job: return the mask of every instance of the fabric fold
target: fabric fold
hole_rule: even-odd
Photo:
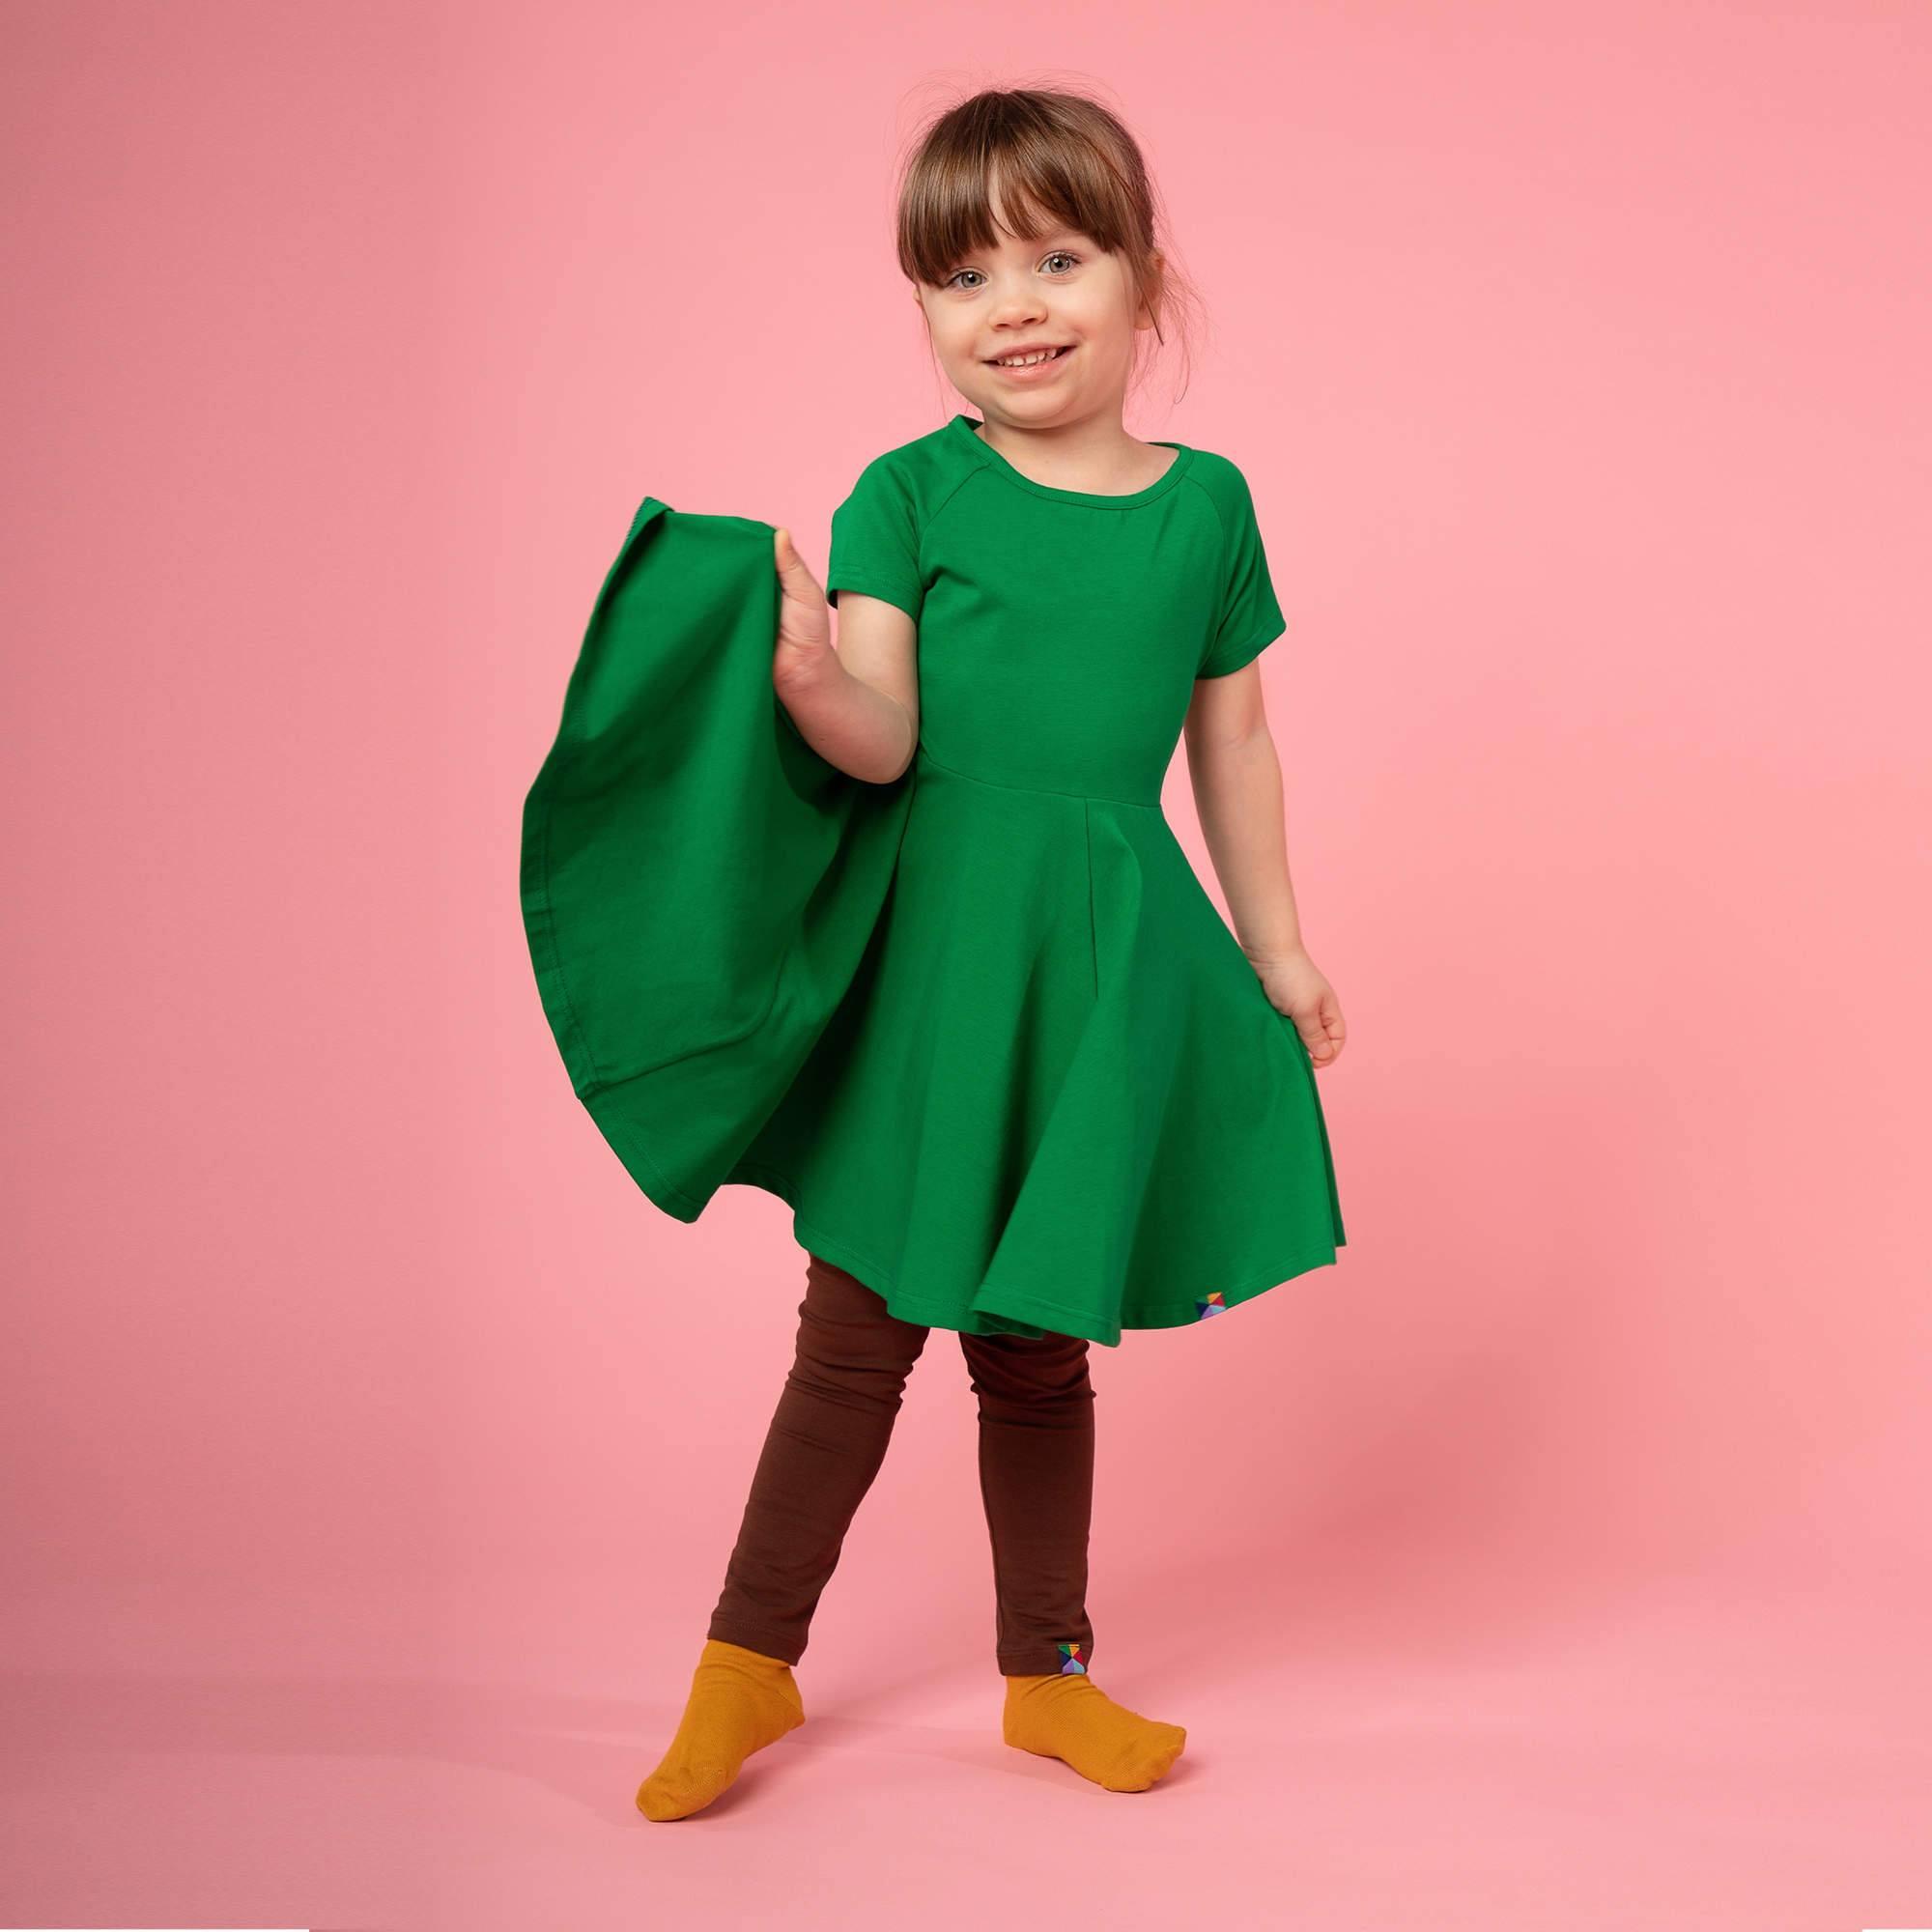
[[[808,744],[777,697],[771,678],[779,602],[771,525],[745,518],[679,513],[646,496],[597,597],[568,685],[556,737],[524,803],[520,884],[523,918],[544,1009],[576,1094],[632,1177],[661,1209],[687,1223],[696,1218],[786,1091],[849,987],[889,893],[911,792],[910,775],[881,786],[843,774]]]

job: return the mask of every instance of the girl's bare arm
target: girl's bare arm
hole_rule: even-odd
[[[1328,1065],[1341,1050],[1347,1033],[1335,994],[1307,952],[1289,869],[1282,778],[1276,750],[1265,717],[1259,668],[1253,661],[1232,674],[1198,680],[1185,725],[1188,771],[1205,840],[1226,897],[1236,935],[1277,1010],[1293,1016],[1316,1065]]]

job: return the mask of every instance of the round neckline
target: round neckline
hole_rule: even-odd
[[[1153,445],[1176,450],[1175,459],[1154,482],[1135,492],[1120,494],[1088,493],[1042,484],[1023,474],[1002,453],[983,440],[980,431],[984,422],[962,412],[954,414],[951,428],[970,445],[988,468],[1022,489],[1047,499],[1078,504],[1111,508],[1128,508],[1155,498],[1176,485],[1193,459],[1193,450],[1185,444],[1150,439]]]

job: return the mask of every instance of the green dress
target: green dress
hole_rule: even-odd
[[[888,599],[917,619],[922,732],[912,765],[886,785],[846,776],[809,746],[772,691],[778,598],[770,523],[676,512],[646,497],[594,606],[554,744],[525,804],[521,903],[541,998],[576,1094],[639,1186],[668,1215],[694,1222],[722,1184],[757,1186],[787,1203],[799,1243],[865,1282],[902,1320],[972,1333],[1071,1334],[1112,1347],[1124,1331],[1192,1324],[1334,1260],[1346,1237],[1314,1065],[1292,1019],[1276,1011],[1170,829],[1160,793],[1197,680],[1243,666],[1284,630],[1245,479],[1230,459],[1181,444],[1158,480],[1125,496],[1081,494],[1027,479],[963,415],[873,460],[835,515],[826,587]]]

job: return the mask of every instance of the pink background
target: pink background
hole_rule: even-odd
[[[8,1225],[6,1922],[440,1927],[984,1924],[1807,1928],[1932,1925],[1928,1649],[1926,1137],[1927,14],[1900,5],[1102,8],[14,4],[6,9],[8,480]],[[1263,661],[1306,930],[1352,1029],[1323,1089],[1351,1243],[1341,1259],[1217,1322],[1097,1351],[1096,1683],[1191,1737],[1168,1782],[1129,1802],[1000,1743],[990,1569],[957,1342],[936,1331],[798,1672],[810,1719],[700,1820],[664,1831],[631,1808],[678,1715],[791,1341],[804,1268],[781,1203],[735,1187],[688,1229],[649,1208],[577,1105],[542,1018],[517,910],[518,826],[596,585],[639,497],[788,523],[821,572],[831,510],[864,461],[952,412],[891,253],[893,162],[924,115],[980,84],[1098,84],[1141,132],[1213,325],[1183,401],[1137,408],[1130,428],[1233,454],[1252,479],[1291,632]],[[1210,887],[1179,756],[1167,806]]]

